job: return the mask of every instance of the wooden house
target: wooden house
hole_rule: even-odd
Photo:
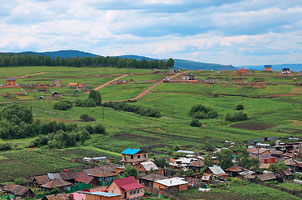
[[[131,164],[133,166],[141,162],[148,161],[148,153],[145,151],[140,149],[136,149],[128,148],[127,149],[122,152],[121,151],[122,156],[122,160],[121,161],[125,167],[127,164]]]
[[[131,176],[129,177],[123,178],[114,180],[107,188],[108,192],[121,195],[123,199],[138,199],[143,197],[144,195],[145,189],[144,191],[144,186],[137,181],[133,176]]]
[[[86,199],[87,200],[120,200],[122,196],[121,194],[108,193],[106,192],[98,191],[96,192],[83,192],[84,195],[85,193]]]
[[[258,175],[257,174],[257,178],[261,181],[263,182],[268,181],[276,180],[277,178],[275,174],[273,173],[267,173]]]
[[[79,173],[77,177],[75,179],[76,183],[83,183],[92,185],[94,188],[94,186],[98,186],[99,184],[98,179],[95,177],[86,175],[85,173]]]
[[[204,166],[204,161],[200,159],[197,159],[199,160],[193,162],[188,165],[188,168],[193,170],[195,172],[193,173],[197,173],[201,172],[201,170]]]
[[[139,178],[140,183],[144,185],[145,186],[149,187],[153,187],[154,182],[160,180],[167,179],[167,177],[162,175],[156,174],[147,174],[149,175],[145,175]]]
[[[77,88],[77,85],[79,84],[75,83],[69,83],[68,87],[69,85],[69,88]]]
[[[65,181],[61,179],[55,179],[47,183],[40,186],[42,188],[47,191],[47,190],[51,190],[55,188],[59,188],[61,190],[67,190],[71,189],[72,183]]]
[[[244,171],[243,167],[239,166],[233,166],[225,170],[228,174],[229,173],[231,177],[235,177],[239,175],[239,173]]]
[[[222,180],[223,181],[228,179],[229,175],[230,174],[225,173],[225,171],[219,166],[215,165],[211,167],[208,167],[204,172],[204,176],[208,176],[210,175],[212,179],[218,180]]]
[[[29,198],[33,196],[33,193],[30,188],[19,185],[11,184],[9,184],[3,188],[3,192],[7,192],[13,194],[18,197],[25,198]]]
[[[116,169],[117,165],[104,165],[106,166],[96,167],[98,168],[87,169],[83,170],[83,173],[89,176],[91,176],[97,178],[98,182],[98,185],[103,186],[107,186],[111,184],[117,177],[117,173],[115,171],[115,167]]]
[[[61,194],[49,195],[48,195],[42,198],[41,200],[70,200],[70,198],[68,194],[64,193],[59,193]]]
[[[136,167],[138,171],[143,173],[147,174],[152,170],[153,170],[157,171],[158,169],[158,167],[151,161],[146,161],[144,162],[143,162],[136,164]]]
[[[188,184],[189,183],[183,180],[184,179],[177,177],[173,177],[175,178],[170,178],[166,179],[158,180],[153,183],[153,187],[156,188],[158,188],[160,190],[169,190],[171,192],[178,192],[187,190]]]
[[[50,179],[49,181],[48,175],[43,175],[41,176],[37,176],[33,177],[32,182],[33,185],[37,187],[41,187],[40,186],[47,183],[51,181]]]

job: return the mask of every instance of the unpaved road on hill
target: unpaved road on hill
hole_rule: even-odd
[[[123,75],[112,80],[108,82],[97,87],[92,90],[95,90],[96,91],[110,84],[111,83],[116,81],[127,76],[128,76],[128,74],[124,74],[126,75]]]

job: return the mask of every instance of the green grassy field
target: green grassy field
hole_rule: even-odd
[[[219,146],[223,146],[225,140],[231,140],[241,142],[251,139],[275,136],[286,138],[290,136],[302,136],[301,128],[302,124],[302,87],[293,84],[292,78],[282,77],[274,73],[258,73],[241,76],[251,83],[256,78],[263,77],[267,80],[272,80],[260,87],[252,85],[241,85],[229,80],[238,77],[237,73],[231,72],[218,74],[214,72],[205,71],[195,72],[201,78],[220,76],[228,82],[224,84],[182,83],[164,83],[154,88],[146,95],[133,104],[155,109],[161,112],[162,118],[153,118],[141,116],[133,113],[120,111],[101,107],[94,108],[74,107],[66,111],[60,111],[52,109],[57,100],[49,95],[51,91],[56,91],[62,95],[62,99],[74,102],[78,99],[84,99],[88,97],[87,91],[81,91],[75,96],[73,90],[66,86],[69,82],[86,83],[90,89],[114,79],[118,76],[100,77],[89,77],[77,78],[83,76],[107,74],[144,73],[152,73],[152,70],[104,68],[41,67],[20,67],[18,68],[6,68],[0,69],[2,76],[21,75],[42,72],[48,73],[16,80],[25,83],[35,83],[44,79],[46,83],[51,83],[55,78],[62,79],[64,87],[60,88],[49,88],[47,94],[39,93],[35,88],[23,90],[19,88],[4,89],[0,87],[0,102],[18,102],[32,109],[34,118],[46,122],[53,121],[69,123],[76,123],[80,125],[101,123],[105,126],[108,134],[104,136],[94,136],[83,145],[75,147],[99,153],[101,155],[110,155],[117,160],[121,151],[129,147],[147,149],[153,155],[166,155],[176,146],[190,150],[203,151],[205,145],[209,143]],[[127,76],[120,80],[126,80],[127,84],[119,84],[113,83],[99,90],[104,101],[121,100],[133,98],[165,76],[158,74],[149,74],[145,75],[133,75]],[[218,118],[200,120],[206,127],[193,127],[189,125],[192,119],[188,114],[191,107],[198,104],[209,106],[218,112]],[[234,114],[236,106],[241,103],[245,106],[244,112],[248,114],[249,119],[242,124],[238,122],[227,122],[223,119],[227,113]],[[7,158],[4,163],[0,158],[0,169],[7,169],[14,165],[21,167],[30,166],[34,168],[31,164],[27,165],[25,161],[11,159],[5,152],[0,154]],[[0,140],[1,143],[6,142],[13,144],[14,149],[18,149],[22,152],[34,137],[20,140]],[[95,118],[97,122],[81,122],[79,119],[82,114],[87,114]],[[40,95],[45,96],[46,100],[37,100]],[[72,167],[69,162],[65,165],[61,167]],[[10,104],[0,104],[1,109]],[[36,171],[35,174],[49,170],[43,168],[44,171]],[[25,96],[20,94],[27,92]],[[29,102],[19,102],[24,100]]]

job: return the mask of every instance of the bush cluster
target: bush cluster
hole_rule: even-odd
[[[81,100],[77,99],[75,102],[75,105],[79,107],[96,107],[96,104],[94,100],[92,99],[87,99]]]
[[[218,113],[215,111],[210,107],[206,107],[202,105],[196,105],[192,107],[189,113],[189,115],[193,117],[193,118],[200,119],[209,119],[218,117]]]
[[[11,146],[9,143],[0,143],[0,151],[11,150],[12,147]]]
[[[240,121],[248,120],[248,118],[247,114],[246,114],[242,112],[237,112],[239,113],[236,113],[232,116],[231,114],[227,114],[225,118],[226,122],[227,121],[233,122]]]
[[[85,122],[95,121],[95,119],[87,114],[82,114],[80,117],[81,120]]]
[[[154,110],[150,108],[145,108],[141,106],[134,105],[130,105],[126,103],[118,102],[107,102],[103,104],[103,106],[108,107],[110,107],[116,110],[120,110],[128,112],[132,112],[142,116],[152,117],[156,118],[160,118],[161,117],[161,113],[158,111]]]
[[[67,110],[71,108],[72,108],[72,103],[69,101],[61,101],[59,102],[54,104],[54,109],[59,110]]]
[[[195,118],[193,118],[190,124],[190,126],[195,127],[199,127],[203,124],[200,122],[199,121],[199,120]]]

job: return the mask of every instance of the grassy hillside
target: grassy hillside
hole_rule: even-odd
[[[0,69],[2,75],[1,80],[5,84],[5,76],[22,76],[42,72],[47,73],[36,75],[32,75],[22,78],[17,78],[17,83],[51,83],[55,79],[61,79],[63,84],[62,88],[49,88],[47,93],[40,93],[34,88],[28,88],[22,91],[20,88],[0,89],[0,102],[16,102],[32,108],[34,118],[46,122],[53,121],[69,123],[75,123],[81,125],[102,123],[106,128],[108,135],[94,136],[82,145],[78,145],[75,149],[83,149],[91,151],[99,155],[108,155],[118,159],[119,152],[128,147],[139,148],[145,148],[153,154],[166,156],[172,152],[175,147],[202,152],[208,143],[218,146],[223,146],[226,139],[241,142],[250,139],[275,136],[284,138],[302,136],[302,119],[302,89],[293,82],[293,78],[297,78],[297,83],[302,83],[302,76],[284,77],[276,73],[250,73],[240,76],[233,72],[221,72],[209,71],[193,72],[201,79],[215,79],[220,80],[215,84],[184,82],[162,83],[153,89],[146,95],[133,104],[155,109],[161,112],[162,118],[153,118],[141,116],[133,113],[114,110],[106,107],[89,108],[75,107],[66,111],[53,110],[53,106],[57,100],[50,96],[50,91],[57,91],[63,100],[77,101],[75,99],[84,99],[88,97],[87,91],[80,91],[74,96],[74,89],[68,88],[68,83],[73,82],[87,84],[88,88],[92,89],[126,73],[146,73],[138,75],[130,75],[125,77],[126,84],[118,84],[114,82],[99,90],[104,101],[121,100],[133,98],[159,80],[168,75],[162,74],[152,74],[152,70],[105,68],[87,68],[83,69],[67,67],[21,67],[17,68],[6,68]],[[192,106],[199,104],[209,106],[218,112],[218,118],[200,120],[206,127],[193,127],[189,125],[192,118],[187,114]],[[13,166],[21,166],[35,169],[39,163],[27,165],[28,162],[16,157],[10,152],[1,152],[0,157],[0,173],[5,173]],[[245,106],[244,112],[248,114],[249,120],[242,122],[228,122],[224,120],[227,113],[234,114],[236,106],[241,103]],[[8,142],[13,144],[15,150],[27,154],[26,147],[33,138],[14,140],[0,140],[0,142]],[[97,122],[81,122],[79,119],[81,114],[87,114],[95,118]],[[23,175],[30,175],[44,173],[49,168],[42,168],[38,171],[32,170],[24,171]],[[64,161],[60,167],[80,167]],[[46,155],[52,155],[58,159],[58,154],[51,151]],[[43,101],[36,98],[42,95],[46,98]],[[0,104],[1,109],[10,104]],[[260,78],[262,82],[254,82]],[[37,153],[42,149],[36,149]],[[240,78],[241,82],[235,81]]]

